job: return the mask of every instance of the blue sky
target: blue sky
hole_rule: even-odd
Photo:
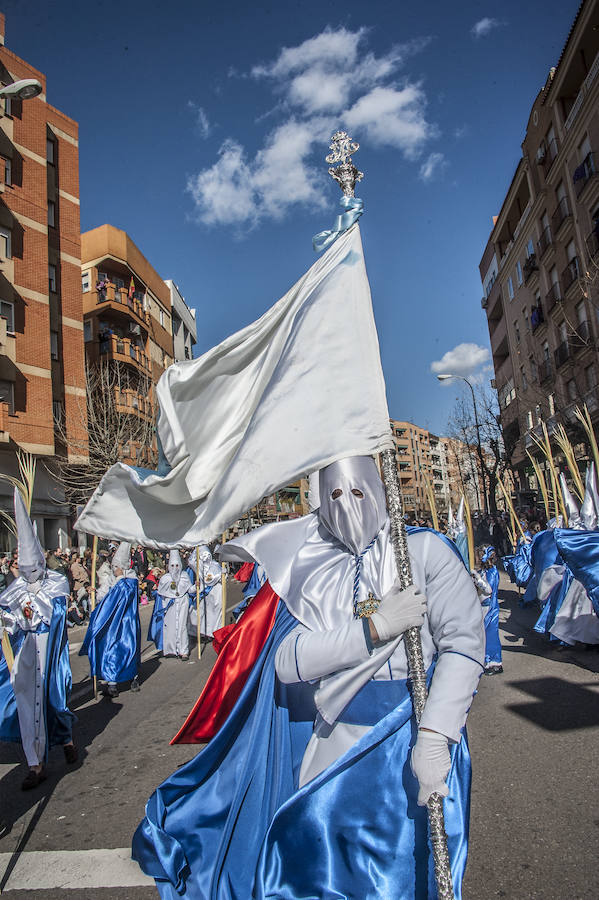
[[[314,259],[311,235],[330,226],[338,210],[339,189],[326,174],[325,156],[332,131],[345,126],[362,145],[354,161],[366,174],[357,192],[366,203],[361,227],[381,346],[390,413],[443,434],[458,388],[439,385],[430,367],[441,360],[463,373],[489,378],[488,332],[480,301],[479,260],[516,165],[530,106],[560,54],[579,0],[402,3],[392,0],[252,4],[225,0],[219,3],[96,0],[92,3],[4,1],[7,47],[47,74],[49,101],[80,122],[81,230],[108,222],[127,231],[163,278],[173,278],[197,313],[199,353],[259,316],[293,284]]]

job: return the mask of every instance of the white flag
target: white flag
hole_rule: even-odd
[[[257,320],[199,358],[170,365],[156,386],[160,411],[158,430],[164,454],[171,467],[169,474],[144,476],[121,462],[107,472],[76,524],[76,528],[100,536],[138,542],[149,547],[193,546],[216,537],[265,496],[334,461],[347,456],[371,454],[392,447],[383,376],[359,229],[357,224],[335,241],[283,298]]]

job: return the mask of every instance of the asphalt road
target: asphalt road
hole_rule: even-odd
[[[498,897],[552,900],[595,900],[599,895],[599,873],[593,859],[599,821],[599,793],[596,774],[599,755],[599,652],[569,651],[560,654],[530,630],[534,616],[517,608],[515,591],[503,589],[501,611],[505,674],[482,680],[469,717],[469,733],[474,766],[470,855],[463,900],[487,900]],[[196,747],[168,744],[196,700],[216,656],[208,646],[199,662],[193,654],[189,662],[158,658],[151,644],[142,654],[141,693],[122,692],[116,701],[92,699],[85,658],[71,654],[74,685],[72,706],[79,720],[75,730],[81,762],[66,769],[60,749],[51,751],[48,780],[36,790],[24,794],[19,787],[25,772],[17,746],[0,744],[0,810],[12,829],[0,842],[0,888],[11,898],[87,900],[156,900],[157,891],[128,858],[131,836],[143,814],[145,802],[158,783],[194,755]],[[229,582],[230,607],[239,601],[239,587]],[[73,648],[82,640],[84,629],[70,629]],[[142,608],[142,634],[146,633],[151,607]]]

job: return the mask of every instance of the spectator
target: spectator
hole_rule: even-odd
[[[57,549],[49,554],[47,561],[47,567],[52,570],[67,577],[67,571],[62,560],[62,553],[59,547]]]
[[[90,583],[90,576],[86,568],[83,566],[76,553],[73,553],[71,557],[70,570],[70,577],[73,595],[82,608],[85,614],[89,614],[89,606],[88,595]]]

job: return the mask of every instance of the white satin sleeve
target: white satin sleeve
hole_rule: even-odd
[[[311,682],[338,671],[349,668],[368,658],[370,654],[365,637],[363,621],[358,618],[336,629],[316,632],[299,625],[291,631],[281,643],[275,656],[275,667],[278,678],[284,683]]]
[[[432,536],[426,562],[426,587],[428,624],[438,657],[420,726],[443,734],[451,740],[458,742],[481,675],[484,669],[485,637],[482,609],[471,576],[452,550],[439,539]]]

